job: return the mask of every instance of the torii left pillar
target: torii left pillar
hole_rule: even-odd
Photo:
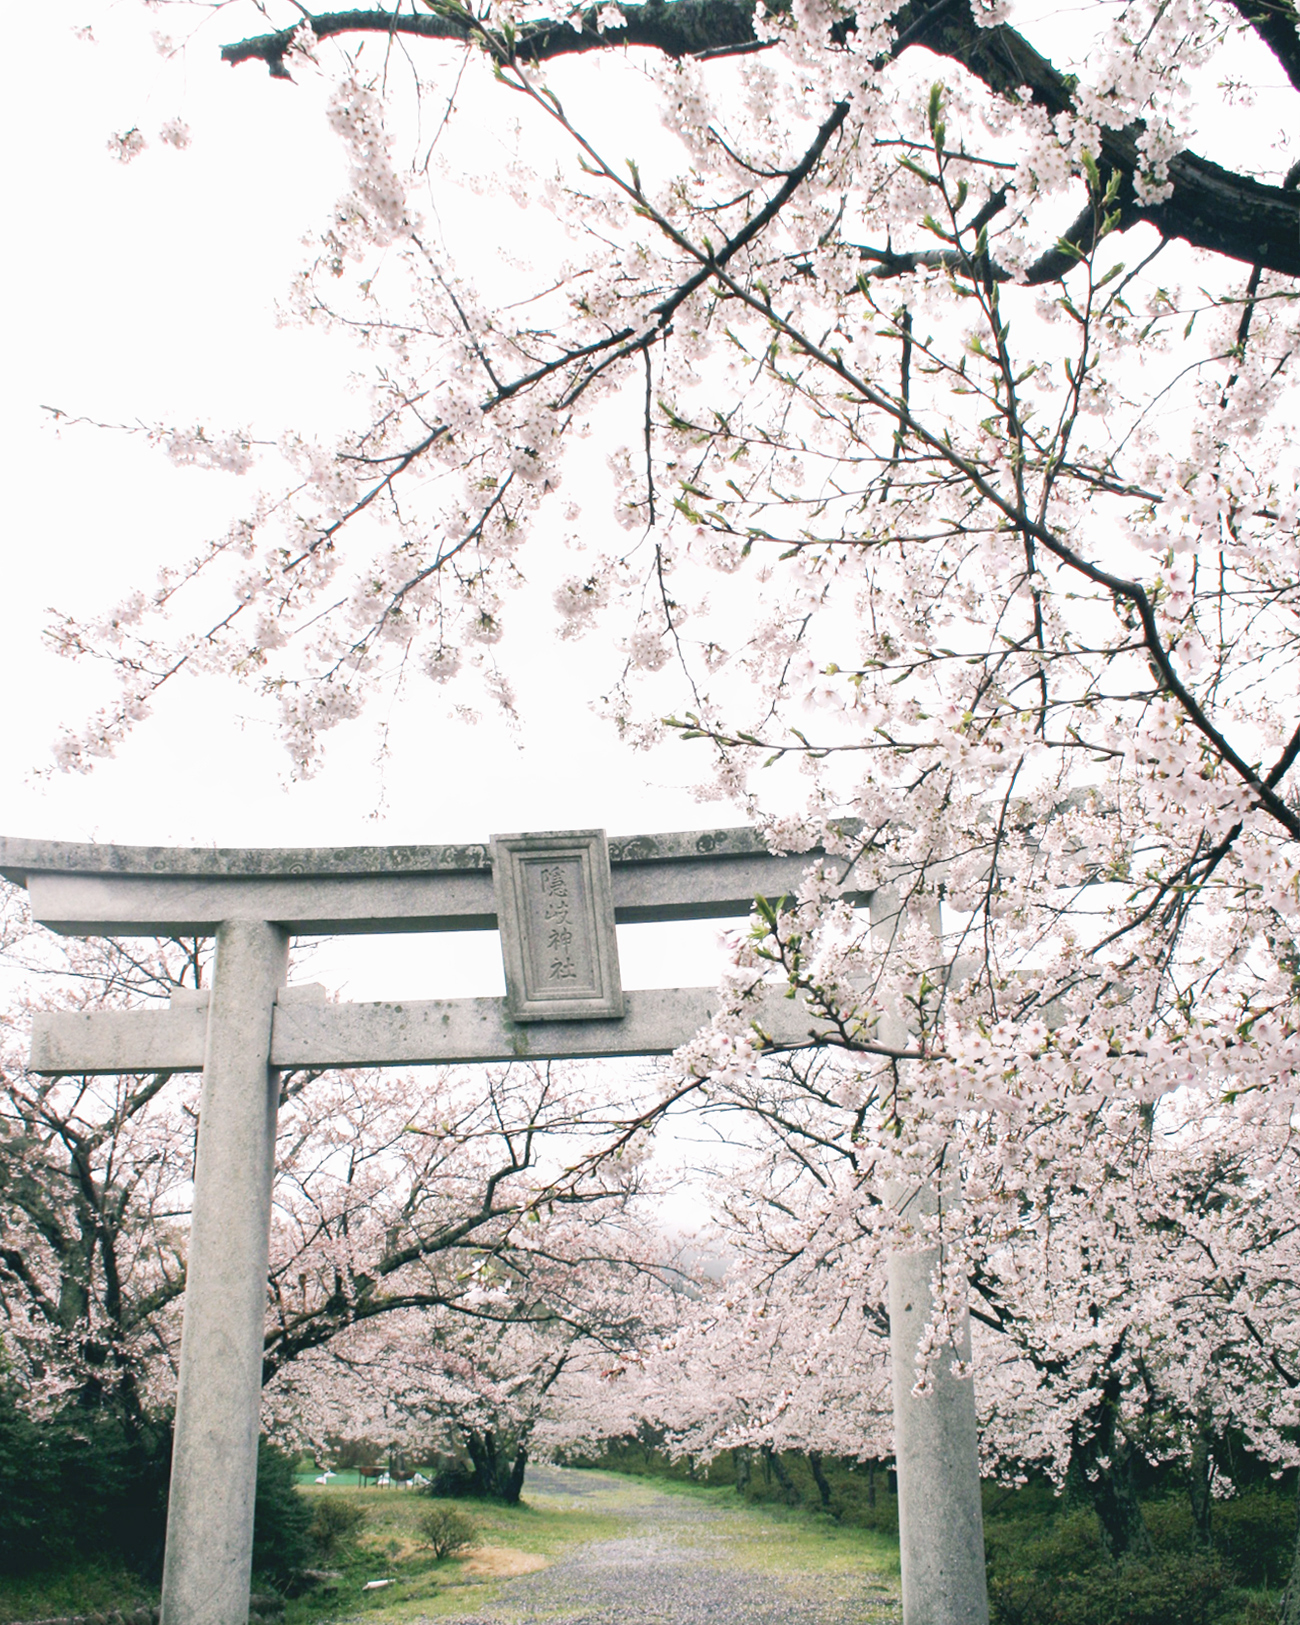
[[[162,1596],[162,1619],[187,1625],[222,1625],[248,1617],[262,1373],[261,1364],[279,1087],[278,1074],[270,1064],[272,1026],[277,992],[287,979],[288,933],[273,923],[245,919],[224,921],[216,932],[216,961],[209,1005],[198,1139]]]

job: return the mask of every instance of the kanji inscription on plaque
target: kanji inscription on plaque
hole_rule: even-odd
[[[492,837],[493,878],[506,979],[508,1014],[516,1021],[623,1018],[625,1008],[619,971],[607,844],[604,830],[592,830]]]

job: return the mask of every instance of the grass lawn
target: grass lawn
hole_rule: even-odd
[[[882,1531],[838,1524],[831,1517],[803,1508],[741,1502],[729,1486],[710,1487],[663,1479],[630,1480],[653,1485],[658,1492],[702,1501],[717,1511],[729,1561],[750,1571],[785,1578],[807,1575],[879,1575],[883,1583],[896,1591],[899,1577],[899,1547],[897,1537]]]

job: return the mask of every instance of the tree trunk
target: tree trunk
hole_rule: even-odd
[[[822,1456],[820,1451],[809,1450],[806,1453],[810,1468],[820,1496],[823,1510],[829,1511],[831,1507],[831,1487],[822,1469]]]
[[[1098,1400],[1088,1415],[1075,1424],[1069,1479],[1074,1496],[1091,1504],[1100,1521],[1103,1544],[1113,1560],[1131,1556],[1144,1561],[1152,1555],[1153,1548],[1137,1495],[1134,1452],[1119,1423],[1121,1381],[1115,1365],[1122,1348],[1122,1337],[1112,1354],[1112,1364]]]
[[[1188,1492],[1197,1538],[1202,1546],[1209,1548],[1212,1542],[1211,1518],[1212,1508],[1211,1481],[1211,1460],[1208,1433],[1208,1422],[1203,1420],[1199,1425],[1193,1442],[1189,1467]]]
[[[774,1477],[781,1490],[783,1498],[788,1505],[796,1505],[799,1500],[798,1492],[785,1469],[779,1453],[764,1445],[762,1449],[765,1471],[769,1484]]]
[[[466,1446],[474,1471],[474,1494],[509,1505],[517,1504],[521,1496],[528,1457],[527,1445],[517,1443],[512,1457],[507,1444],[503,1449],[499,1447],[496,1434],[490,1430],[470,1430],[465,1436]]]
[[[1123,1439],[1112,1434],[1108,1441],[1101,1441],[1087,1454],[1094,1459],[1105,1454],[1104,1443],[1109,1443],[1108,1464],[1105,1468],[1092,1466],[1093,1477],[1089,1478],[1082,1465],[1072,1474],[1079,1497],[1091,1504],[1100,1522],[1103,1544],[1113,1560],[1128,1557],[1146,1559],[1152,1555],[1153,1549],[1137,1495],[1132,1451]]]
[[[1112,1557],[1117,1559],[1124,1556],[1146,1558],[1151,1555],[1153,1548],[1137,1496],[1133,1478],[1131,1458],[1126,1451],[1123,1458],[1113,1463],[1111,1471],[1100,1476],[1094,1488],[1094,1505],[1102,1525],[1103,1538]]]
[[[733,1447],[732,1452],[735,1480],[735,1487],[738,1494],[743,1494],[751,1481],[752,1473],[752,1456],[747,1447]]]
[[[521,1444],[517,1447],[513,1461],[507,1473],[503,1474],[500,1499],[507,1505],[516,1505],[520,1501],[528,1458],[527,1446]]]
[[[494,1434],[490,1431],[482,1432],[471,1430],[465,1436],[466,1447],[473,1467],[475,1494],[490,1499],[494,1496],[496,1461],[496,1446]]]

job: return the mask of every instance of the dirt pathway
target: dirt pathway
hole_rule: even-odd
[[[549,1468],[530,1468],[525,1498],[578,1498],[594,1511],[607,1498],[634,1527],[623,1537],[576,1547],[544,1571],[509,1581],[495,1602],[472,1613],[450,1615],[461,1625],[893,1625],[899,1617],[895,1583],[886,1575],[847,1571],[842,1559],[824,1572],[781,1551],[780,1529],[764,1529],[762,1515],[741,1507],[730,1509],[646,1486],[635,1507],[626,1505],[626,1480]],[[756,1535],[767,1535],[770,1547],[756,1546]]]

